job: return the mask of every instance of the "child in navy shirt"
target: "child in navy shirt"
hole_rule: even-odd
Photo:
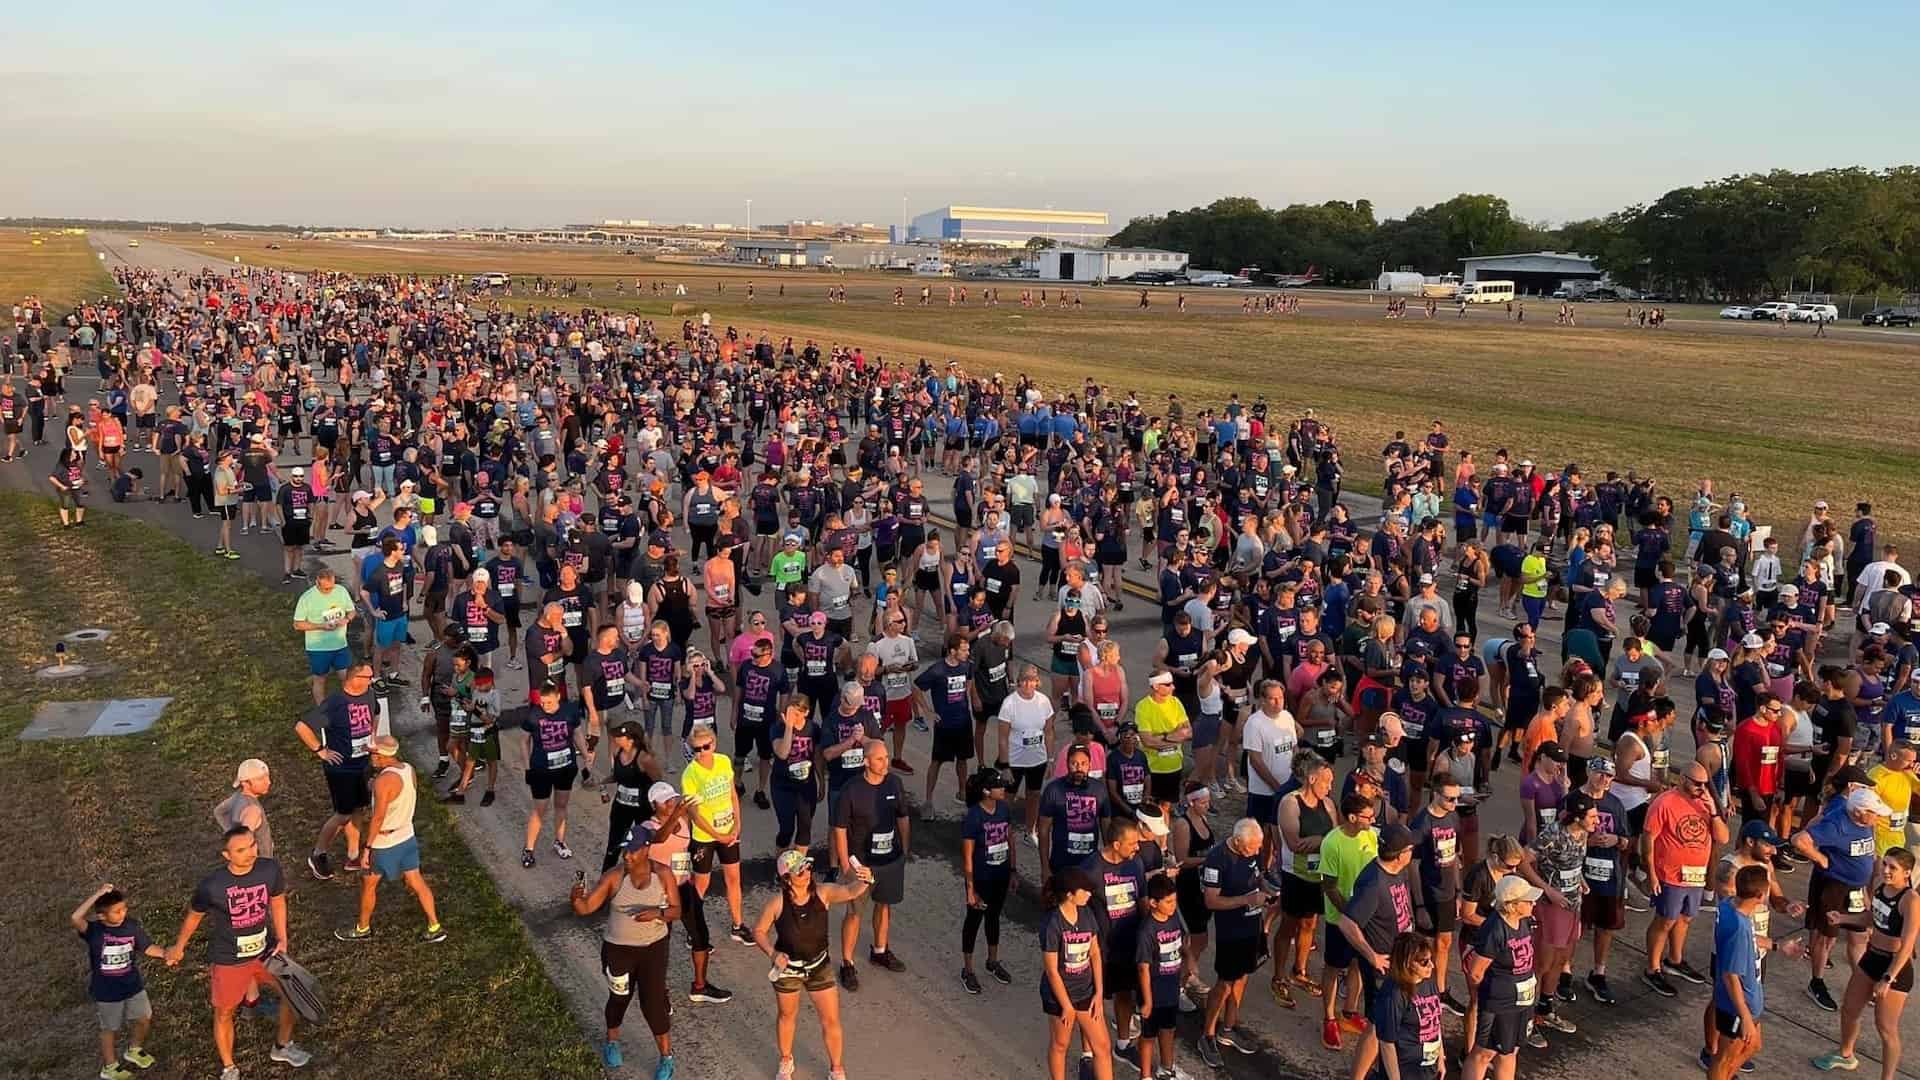
[[[127,898],[110,884],[104,884],[75,908],[69,922],[89,949],[89,995],[95,1003],[100,1026],[100,1050],[104,1064],[99,1076],[104,1080],[126,1080],[133,1075],[116,1052],[116,1035],[122,1027],[130,1024],[130,1042],[123,1061],[141,1070],[152,1068],[156,1060],[142,1049],[152,1024],[152,1011],[138,964],[140,955],[162,960],[165,950],[150,940],[138,921],[130,917]]]

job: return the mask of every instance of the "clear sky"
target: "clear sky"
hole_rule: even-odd
[[[1670,188],[1738,172],[1911,162],[1912,1],[1856,0],[1842,18],[1773,0],[1545,5],[1486,2],[1364,5],[1127,2],[793,3],[360,3],[236,5],[102,1],[37,7],[30,37],[13,37],[0,66],[0,121],[9,138],[0,180],[0,214],[424,226],[553,224],[614,218],[745,223],[807,218],[891,223],[948,202],[1106,210],[1115,221],[1241,193],[1271,204],[1367,197],[1384,217],[1464,191],[1504,194],[1522,217],[1559,222],[1653,199]]]

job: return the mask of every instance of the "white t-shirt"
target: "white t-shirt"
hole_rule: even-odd
[[[1291,713],[1283,709],[1277,716],[1270,716],[1257,707],[1247,721],[1243,735],[1243,749],[1250,755],[1259,755],[1269,771],[1283,784],[1290,778],[1292,758],[1299,743],[1299,728]],[[1272,795],[1276,792],[1256,770],[1249,768],[1246,773],[1249,794]]]
[[[1205,633],[1210,633],[1214,628],[1214,616],[1211,607],[1204,601],[1197,597],[1185,603],[1183,610],[1189,615],[1195,629]]]
[[[1001,722],[1009,725],[1009,755],[1008,764],[1016,768],[1026,768],[1047,764],[1045,733],[1054,716],[1053,705],[1045,694],[1037,693],[1030,699],[1025,698],[1017,691],[1008,695],[1001,704],[998,715]]]
[[[914,641],[909,635],[901,634],[895,636],[879,638],[869,644],[867,653],[876,657],[884,668],[901,664],[917,665],[918,659]],[[913,670],[884,673],[882,679],[886,699],[890,701],[907,697],[912,693]]]
[[[1090,581],[1079,587],[1081,603],[1080,609],[1089,619],[1103,611],[1108,604],[1099,586]],[[1064,602],[1070,587],[1064,585],[1059,588],[1056,598],[1056,602]]]

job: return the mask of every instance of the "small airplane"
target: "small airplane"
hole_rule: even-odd
[[[1277,274],[1271,275],[1272,282],[1275,286],[1283,288],[1303,287],[1320,280],[1321,276],[1317,271],[1317,266],[1311,264],[1303,274]]]

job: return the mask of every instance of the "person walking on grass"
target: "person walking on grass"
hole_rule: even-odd
[[[428,922],[421,940],[434,944],[445,940],[447,935],[439,922],[435,898],[420,869],[419,846],[413,823],[417,792],[417,778],[411,765],[400,759],[399,741],[391,735],[376,736],[371,745],[372,767],[378,771],[373,781],[368,845],[371,851],[371,871],[360,877],[358,919],[354,926],[336,931],[335,937],[343,941],[364,941],[372,936],[371,920],[377,899],[377,888],[382,881],[401,881],[414,893]]]
[[[151,941],[141,924],[130,916],[128,898],[111,883],[101,885],[76,907],[68,920],[89,950],[89,995],[94,1003],[100,1030],[100,1050],[104,1064],[99,1074],[101,1080],[126,1080],[133,1075],[122,1063],[144,1071],[157,1063],[143,1048],[153,1023],[152,1009],[138,963],[140,956],[165,960],[166,950]],[[117,1034],[122,1027],[129,1027],[129,1044],[123,1059],[116,1051]]]

